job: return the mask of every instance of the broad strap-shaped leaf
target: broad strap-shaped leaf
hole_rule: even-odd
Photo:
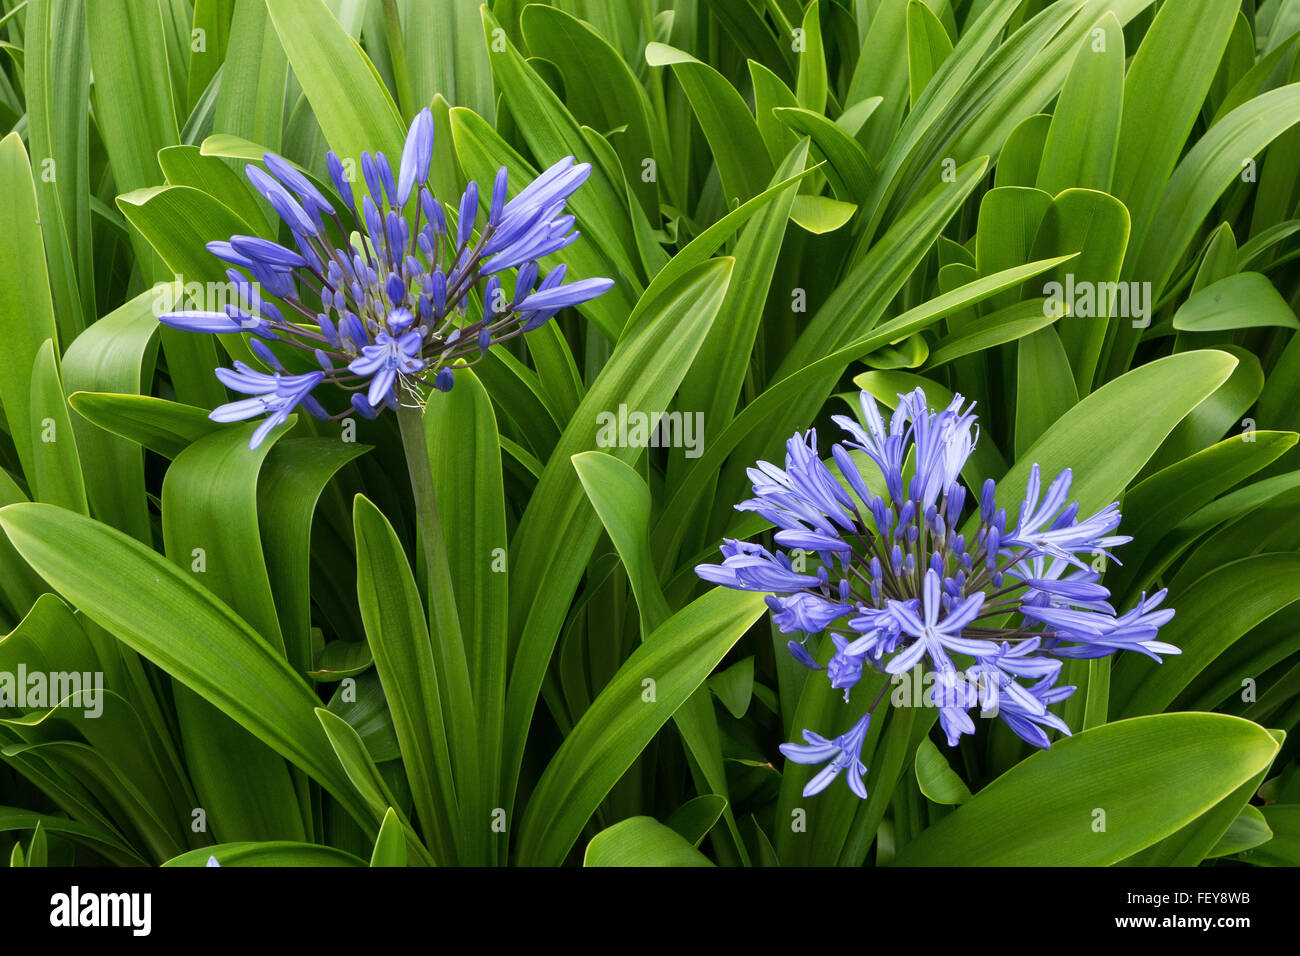
[[[1300,599],[1300,553],[1273,553],[1249,556],[1217,568],[1182,590],[1173,590],[1165,603],[1177,609],[1176,617],[1161,628],[1159,639],[1180,648],[1183,653],[1169,657],[1159,666],[1134,655],[1116,663],[1112,687],[1113,712],[1131,715],[1151,713],[1166,709],[1210,663],[1255,626]]]
[[[1116,500],[1178,422],[1225,381],[1235,365],[1235,359],[1226,353],[1208,350],[1175,354],[1135,369],[1082,400],[1052,425],[998,483],[997,506],[1011,511],[1023,497],[1031,466],[1038,464],[1047,482],[1064,468],[1074,469],[1069,498],[1079,501],[1080,515],[1087,516]],[[1115,422],[1126,421],[1126,427],[1117,430]],[[1134,408],[1143,409],[1140,417],[1132,414]]]
[[[570,460],[572,455],[598,447],[599,412],[616,414],[619,403],[635,409],[662,410],[668,407],[725,295],[733,264],[731,259],[715,259],[688,270],[675,285],[662,292],[640,322],[626,334],[588,392],[548,462],[516,532],[511,548],[510,619],[513,652],[507,706],[505,755],[506,795],[512,794],[528,730],[543,680],[568,607],[600,532],[600,520],[586,505],[586,497]],[[613,450],[614,456],[628,463],[636,460],[645,450],[625,447]]]
[[[899,865],[1079,866],[1112,864],[1158,841],[1210,808],[1271,762],[1279,744],[1262,727],[1238,718],[1215,714],[1177,712],[1107,724],[1063,740],[1021,762],[903,848],[895,862]]]
[[[364,828],[374,832],[370,817],[341,768],[313,712],[319,700],[279,654],[228,606],[174,564],[138,542],[98,522],[46,504],[22,503],[0,509],[0,525],[23,557],[75,607],[201,696],[321,783]],[[86,566],[85,554],[96,554],[96,564]]]
[[[444,541],[450,558],[448,565],[464,647],[483,777],[480,806],[462,809],[486,820],[499,804],[500,757],[507,685],[507,642],[508,562],[505,499],[498,428],[489,394],[471,370],[459,374],[456,388],[428,403],[422,418]],[[504,854],[504,839],[497,848]]]
[[[527,804],[519,831],[518,860],[522,865],[556,865],[562,862],[601,800],[669,718],[703,682],[727,652],[764,611],[762,595],[714,588],[664,623],[632,654],[593,702],[552,759]]]
[[[164,863],[164,867],[207,867],[211,858],[215,858],[219,867],[365,867],[366,861],[341,849],[309,843],[282,841],[236,842],[219,844],[187,852]]]
[[[603,830],[592,838],[586,849],[583,866],[590,867],[712,867],[713,863],[675,830],[646,815],[627,819]]]
[[[354,524],[357,543],[358,593],[367,638],[392,716],[418,819],[435,858],[446,863],[455,862],[463,832],[447,726],[450,717],[444,710],[444,701],[423,606],[408,562],[395,533],[385,516],[362,495],[354,501]],[[465,767],[465,783],[471,784],[472,767]]]
[[[6,346],[0,350],[0,403],[23,470],[31,475],[35,443],[40,439],[31,430],[31,372],[44,341],[57,337],[31,169],[21,137],[13,132],[0,142],[0,186],[7,198],[0,213],[0,331]]]
[[[382,151],[395,163],[400,156],[405,132],[398,110],[365,53],[321,0],[268,0],[266,9],[295,74],[313,108],[325,139],[339,156],[359,162],[362,151]]]
[[[68,346],[62,362],[63,383],[70,394],[81,390],[137,396],[149,392],[160,327],[153,309],[158,300],[155,289],[142,293],[95,322]],[[92,515],[142,541],[151,541],[152,531],[145,490],[143,450],[115,433],[77,415],[72,417],[78,448],[84,460],[98,462],[100,467],[87,469],[84,477]]]

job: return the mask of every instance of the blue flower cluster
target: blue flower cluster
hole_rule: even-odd
[[[426,187],[433,151],[434,119],[427,108],[416,117],[406,139],[396,175],[384,153],[362,153],[361,166],[368,192],[358,204],[341,160],[331,151],[326,164],[342,204],[331,203],[293,164],[270,152],[264,156],[265,169],[249,164],[246,176],[287,226],[296,249],[256,236],[237,235],[206,247],[232,267],[226,273],[240,300],[221,311],[173,311],[159,317],[167,326],[200,333],[251,333],[250,348],[269,372],[235,361],[233,369],[217,369],[217,378],[230,389],[251,397],[222,405],[210,414],[216,421],[236,421],[267,415],[249,443],[255,447],[298,406],[317,417],[336,420],[354,411],[370,418],[398,404],[400,391],[426,386],[450,390],[455,370],[473,365],[489,347],[537,328],[564,307],[577,305],[605,292],[613,280],[593,277],[565,284],[563,263],[542,276],[538,261],[577,240],[573,216],[564,212],[566,202],[590,174],[590,167],[566,156],[509,199],[506,168],[495,176],[486,221],[478,232],[479,185],[469,182],[450,225],[442,205]],[[320,370],[290,375],[267,341],[311,352]],[[311,393],[325,381],[351,392],[351,407],[330,416]],[[482,316],[468,317],[470,292],[480,287]],[[511,295],[502,288],[502,275],[515,270]]]
[[[1132,610],[1117,614],[1097,571],[1081,557],[1110,556],[1111,549],[1132,539],[1113,534],[1122,518],[1115,503],[1080,521],[1078,503],[1067,503],[1073,473],[1065,469],[1043,492],[1040,468],[1033,465],[1015,523],[995,504],[996,482],[986,479],[965,532],[966,489],[958,479],[976,443],[975,416],[959,394],[943,411],[932,411],[922,389],[902,396],[888,424],[868,392],[860,394],[862,423],[843,415],[833,418],[849,438],[831,450],[841,480],[818,456],[815,431],[789,439],[784,470],[764,461],[748,471],[756,495],[736,508],[759,513],[775,526],[775,553],[757,544],[727,539],[721,564],[697,566],[700,578],[729,588],[769,593],[767,601],[779,630],[804,636],[788,645],[793,656],[807,668],[823,669],[806,645],[810,636],[828,631],[835,649],[824,669],[832,686],[848,694],[868,669],[895,676],[923,664],[933,675],[927,700],[936,706],[950,746],[975,730],[971,709],[994,710],[1018,736],[1037,747],[1049,747],[1048,728],[1069,735],[1069,727],[1048,708],[1076,690],[1057,683],[1064,659],[1105,657],[1117,650],[1134,650],[1156,659],[1179,650],[1155,638],[1174,610],[1159,608],[1166,592],[1143,597]],[[866,797],[861,751],[879,695],[863,717],[842,735],[830,740],[804,729],[804,744],[784,744],[780,749],[790,761],[809,764],[829,762],[805,787],[805,797],[823,790],[843,771],[854,794]],[[856,449],[880,471],[873,492],[849,449]],[[960,669],[953,656],[970,661]]]

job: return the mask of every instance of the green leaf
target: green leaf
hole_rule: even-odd
[[[1091,392],[1110,323],[1104,320],[1114,311],[1124,312],[1111,303],[1111,295],[1119,296],[1132,288],[1113,284],[1118,280],[1129,238],[1130,224],[1128,210],[1108,193],[1090,189],[1068,189],[1058,194],[1043,218],[1031,252],[1035,258],[1078,252],[1078,258],[1058,268],[1041,290],[1059,299],[1072,313],[1055,328],[1070,361],[1079,395]]]
[[[822,196],[797,195],[794,199],[790,213],[790,218],[806,231],[818,235],[836,231],[847,223],[859,208],[853,204]]]
[[[441,95],[452,105],[472,109],[490,122],[494,119],[495,101],[488,47],[484,44],[479,4],[473,0],[452,0],[448,2],[432,3],[413,0],[403,5],[402,29],[413,97],[409,112],[427,106],[435,95]]]
[[[1131,867],[1174,866],[1197,866],[1212,854],[1215,847],[1238,816],[1248,808],[1248,801],[1254,797],[1270,768],[1265,767],[1208,810],[1169,836],[1122,861],[1121,865]],[[1280,745],[1284,738],[1274,731],[1269,731]]]
[[[1125,45],[1122,27],[1113,12],[1107,12],[1084,40],[1077,53],[1056,105],[1042,155],[1035,185],[1053,195],[1072,187],[1103,191],[1109,190],[1116,160],[1124,87]]]
[[[366,862],[352,854],[336,848],[306,843],[282,841],[234,842],[205,847],[182,854],[164,863],[164,867],[206,867],[210,858],[215,857],[220,867],[365,867]]]
[[[643,640],[670,617],[671,611],[654,570],[649,541],[651,493],[637,472],[618,458],[590,450],[573,456],[573,465],[588,496],[627,571],[639,612]],[[702,790],[706,786],[723,801],[728,826],[739,849],[743,847],[738,829],[729,808],[729,796],[716,718],[706,690],[700,690],[673,715],[685,744],[700,772]],[[752,659],[750,665],[750,683],[752,687]],[[744,690],[747,707],[749,688]]]
[[[1272,833],[1271,839],[1255,848],[1241,852],[1239,858],[1255,865],[1292,867],[1300,865],[1300,804],[1277,804],[1263,807],[1261,812],[1267,825]]]
[[[223,62],[215,115],[215,129],[262,145],[269,150],[280,152],[289,68],[289,63],[265,4],[238,1],[231,20],[228,48]]]
[[[671,67],[683,89],[708,142],[717,166],[725,199],[743,202],[761,193],[773,174],[764,143],[754,119],[739,92],[715,69],[683,51],[657,42],[650,42],[645,49],[646,62],[653,67]]]
[[[671,618],[644,641],[606,685],[551,760],[528,801],[519,830],[518,861],[521,865],[553,865],[561,863],[601,800],[654,735],[702,683],[725,654],[764,611],[761,595],[714,588]]]
[[[1052,120],[1052,115],[1039,113],[1026,118],[1009,134],[999,153],[994,182],[995,188],[1010,187],[1034,188],[1043,156],[1045,144]]]
[[[406,850],[425,864],[434,866],[434,860],[419,839],[405,815],[394,809],[395,800],[390,788],[358,731],[341,716],[325,708],[316,708],[316,715],[336,754],[343,769],[361,797],[370,807],[376,818],[381,820],[381,830],[388,825],[391,817],[395,817],[403,835]]]
[[[1132,715],[1156,712],[1167,708],[1201,671],[1245,633],[1300,598],[1300,553],[1275,553],[1250,556],[1224,565],[1166,599],[1166,605],[1178,609],[1174,618],[1160,629],[1160,640],[1180,648],[1182,654],[1168,657],[1161,666],[1140,666],[1148,662],[1127,658],[1116,663],[1112,678],[1112,708],[1115,712]]]
[[[294,72],[312,106],[326,141],[339,156],[359,163],[362,151],[382,151],[395,162],[400,157],[406,130],[397,109],[369,59],[321,0],[266,0],[270,18]]]
[[[221,429],[221,425],[211,420],[205,410],[151,396],[85,391],[76,391],[69,396],[69,403],[80,416],[104,431],[171,459],[175,458],[196,441]]]
[[[603,830],[592,839],[586,850],[583,865],[587,867],[711,867],[713,863],[676,831],[650,817],[639,816],[630,818]]]
[[[65,389],[74,394],[81,390],[136,395],[149,390],[159,325],[153,309],[157,299],[153,290],[141,294],[94,323],[72,343],[64,355],[62,367]],[[88,469],[84,476],[92,515],[142,541],[152,541],[152,530],[145,488],[143,451],[134,444],[76,416],[73,420],[78,449],[85,460],[99,463],[101,467]]]
[[[1057,420],[1078,402],[1078,396],[1070,363],[1056,328],[1043,328],[1018,339],[1015,428],[1014,445],[1017,455],[1022,454]]]
[[[708,681],[709,687],[736,720],[742,719],[749,708],[753,696],[754,676],[754,658],[750,656],[711,676]]]
[[[648,215],[658,211],[658,190],[655,180],[645,181],[643,164],[646,159],[668,155],[651,117],[652,111],[647,92],[613,45],[592,26],[559,8],[540,4],[527,4],[521,14],[521,25],[530,53],[553,64],[563,77],[566,103],[577,122],[603,133],[625,127],[612,141],[624,174]],[[666,185],[672,177],[664,176]]]
[[[1229,4],[1186,3],[1162,5],[1135,52],[1124,83],[1124,96],[1112,193],[1129,209],[1133,224],[1133,253],[1134,257],[1146,239],[1155,211],[1206,96],[1236,19],[1237,10]],[[1169,234],[1158,231],[1152,233],[1164,246]],[[1146,277],[1158,275],[1149,269],[1138,269],[1136,274]],[[1155,295],[1158,299],[1162,281],[1156,283]]]
[[[62,384],[53,340],[47,340],[38,355],[31,376],[32,435],[39,438],[33,445],[34,459],[30,479],[35,499],[48,502],[84,514],[88,513],[86,493],[75,437],[68,410],[68,404]]]
[[[598,451],[588,451],[573,456],[572,461],[585,492],[615,546],[626,569],[640,613],[642,636],[647,635],[669,617],[671,612],[653,568],[648,537],[651,508],[651,492],[637,472],[619,459]]]
[[[620,402],[634,409],[666,409],[725,295],[733,264],[731,259],[717,259],[693,267],[645,307],[645,315],[638,320],[635,315],[616,350],[590,388],[548,462],[513,538],[509,617],[513,650],[506,717],[506,794],[512,793],[527,732],[548,664],[575,589],[600,532],[600,519],[585,506],[586,497],[570,459],[577,453],[598,447],[598,412],[616,410]],[[626,463],[635,461],[644,449],[620,448],[613,455]]]
[[[827,67],[819,17],[819,0],[812,0],[804,10],[802,25],[802,45],[799,51],[796,84],[796,98],[800,106],[819,115],[825,111],[828,92]]]
[[[677,832],[696,848],[722,816],[728,804],[723,797],[713,794],[705,794],[689,800],[672,813],[664,823]]]
[[[931,10],[918,0],[913,0],[907,4],[907,25],[908,73],[911,104],[914,108],[926,86],[946,58],[952,53],[953,45],[939,19]]]
[[[482,10],[485,43],[489,46],[492,75],[527,145],[542,169],[568,155],[592,164],[592,172],[584,186],[569,199],[568,210],[574,214],[586,238],[585,244],[595,244],[616,264],[624,279],[633,285],[633,292],[639,292],[639,257],[630,216],[641,213],[639,205],[628,209],[626,185],[618,169],[609,170],[592,148],[577,121],[512,44],[485,6]]]
[[[277,441],[266,458],[257,480],[257,511],[266,567],[288,659],[297,672],[305,671],[311,664],[311,624],[312,604],[310,572],[313,519],[326,486],[343,467],[370,449],[367,445],[324,438],[284,438]],[[336,629],[343,622],[333,620]]]
[[[772,111],[778,119],[797,134],[809,136],[814,146],[817,157],[826,161],[826,176],[840,201],[859,203],[865,200],[875,179],[875,173],[862,147],[839,126],[820,114],[801,108],[778,108]]]
[[[1255,432],[1250,442],[1236,435],[1152,474],[1127,492],[1123,499],[1124,533],[1135,539],[1122,548],[1123,566],[1110,569],[1107,583],[1115,594],[1125,594],[1146,564],[1146,559],[1160,548],[1165,534],[1221,494],[1236,486],[1287,452],[1298,440],[1295,432]]]
[[[1158,841],[1205,811],[1271,762],[1279,745],[1266,731],[1252,723],[1222,714],[1160,714],[1107,724],[1061,741],[1021,762],[903,848],[895,863],[910,866],[959,865],[1006,866],[1110,865]]]
[[[230,608],[169,561],[138,542],[102,524],[51,505],[21,503],[0,509],[0,525],[23,557],[70,602],[90,618],[204,698],[326,787],[347,811],[364,826],[368,816],[342,771],[313,713],[318,699],[276,651]],[[89,552],[99,557],[89,573],[83,557]],[[186,621],[185,630],[177,631],[176,621]]]
[[[1144,239],[1133,265],[1133,275],[1151,278],[1154,298],[1161,298],[1172,273],[1224,190],[1241,176],[1243,157],[1253,157],[1300,120],[1300,83],[1273,90],[1243,104],[1210,129],[1182,158],[1161,195],[1159,205],[1151,214],[1150,230],[1144,234],[1137,227],[1140,218],[1134,213],[1134,237]],[[1192,28],[1198,37],[1205,37],[1211,26],[1198,16]],[[1159,133],[1147,128],[1140,133],[1144,142],[1152,142]],[[1180,86],[1184,81],[1181,70],[1174,74]]]
[[[28,141],[33,154],[46,160],[58,175],[38,177],[35,184],[60,339],[67,344],[95,317],[95,273],[92,244],[90,160],[90,62],[84,4],[29,0],[23,26],[25,31],[23,84],[26,95]]]
[[[107,150],[119,194],[160,183],[162,178],[156,155],[160,149],[180,143],[166,48],[164,23],[159,4],[135,4],[115,9],[92,3],[86,5],[87,31],[92,71],[96,124]],[[150,277],[146,258],[146,277]]]
[[[988,315],[977,318],[963,325],[959,334],[948,337],[944,344],[930,353],[925,365],[927,371],[948,363],[960,357],[990,349],[1046,328],[1057,321],[1057,316],[1049,312],[1047,299],[1035,298],[1010,305]]]
[[[755,343],[758,339],[763,311],[779,260],[790,212],[798,187],[791,179],[807,168],[807,145],[800,143],[786,156],[774,176],[772,188],[782,183],[788,183],[780,194],[756,214],[742,229],[733,250],[735,262],[732,279],[717,318],[707,332],[692,369],[682,382],[680,404],[684,415],[697,410],[712,430],[722,429],[733,418]]]
[[[25,473],[32,474],[37,436],[33,434],[30,409],[32,369],[44,342],[57,337],[31,170],[21,138],[13,132],[0,141],[0,187],[7,198],[0,213],[0,330],[6,346],[0,350],[0,397],[8,427]]]
[[[1264,374],[1256,354],[1235,345],[1222,345],[1218,351],[1236,358],[1237,364],[1228,379],[1180,422],[1142,473],[1144,478],[1158,468],[1166,467],[1209,446],[1231,431],[1250,424],[1242,418],[1261,394],[1264,383]]]
[[[1291,308],[1268,279],[1260,273],[1244,272],[1214,282],[1190,296],[1175,313],[1173,323],[1175,329],[1192,332],[1207,332],[1259,327],[1274,326],[1296,329],[1300,324]]]
[[[408,561],[388,520],[364,496],[358,495],[354,503],[354,526],[357,543],[358,593],[367,638],[392,716],[418,818],[435,858],[447,864],[456,861],[458,844],[463,838],[441,690],[425,615]]]
[[[0,806],[0,832],[33,829],[39,825],[45,831],[85,846],[111,862],[126,866],[139,866],[147,862],[140,858],[114,833],[86,823],[61,817],[37,813],[12,807]]]
[[[245,178],[230,168],[222,158],[205,152],[198,146],[184,145],[165,148],[160,151],[158,159],[169,185],[191,187],[207,193],[236,215],[242,222],[244,231],[273,240],[277,238]]]
[[[405,867],[406,861],[405,836],[395,811],[390,807],[384,816],[370,861],[370,867]]]
[[[922,793],[932,802],[944,805],[960,805],[971,799],[971,792],[963,780],[950,766],[947,759],[929,738],[925,738],[917,749],[914,766],[917,783]]]
[[[361,641],[337,640],[326,644],[317,656],[312,670],[306,675],[317,681],[332,682],[356,675],[373,666],[373,657],[367,644]]]
[[[1116,499],[1177,423],[1228,378],[1236,359],[1222,352],[1208,350],[1176,354],[1139,367],[1093,393],[1063,415],[1017,462],[998,484],[997,507],[1012,509],[1023,495],[1030,469],[1036,462],[1046,477],[1055,476],[1062,468],[1072,468],[1075,476],[1070,491],[1070,498],[1079,502],[1080,515],[1090,515]],[[1144,410],[1140,418],[1132,415],[1134,407]],[[1116,421],[1127,422],[1126,428],[1116,430]]]
[[[459,622],[465,644],[465,657],[483,760],[482,804],[462,811],[486,817],[498,804],[502,734],[507,686],[507,620],[508,582],[505,501],[498,429],[488,392],[471,371],[460,373],[455,390],[427,403],[423,419],[432,477],[447,553],[456,557],[448,562]]]
[[[1272,839],[1274,835],[1268,824],[1267,818],[1259,808],[1248,804],[1241,811],[1208,854],[1208,858],[1216,858],[1238,853],[1255,848]]]

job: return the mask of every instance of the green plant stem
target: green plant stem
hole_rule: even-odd
[[[398,405],[398,422],[413,492],[419,536],[424,557],[428,586],[428,615],[433,655],[443,693],[444,711],[458,783],[457,790],[462,812],[481,825],[469,826],[458,849],[464,863],[480,864],[488,862],[489,850],[486,809],[492,801],[480,779],[479,739],[471,718],[475,712],[467,659],[429,458],[422,407]]]

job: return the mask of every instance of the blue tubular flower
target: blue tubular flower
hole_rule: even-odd
[[[992,479],[972,495],[958,482],[978,438],[972,407],[959,395],[936,413],[920,389],[903,396],[888,423],[869,394],[861,393],[861,422],[837,415],[833,419],[879,472],[869,483],[844,445],[831,448],[842,483],[818,456],[815,432],[794,435],[787,444],[784,469],[764,461],[749,470],[755,496],[735,506],[759,514],[775,526],[773,551],[753,542],[725,540],[722,564],[697,566],[700,578],[729,588],[770,593],[767,601],[780,631],[806,635],[788,646],[799,664],[821,670],[805,644],[814,634],[828,633],[835,649],[825,669],[829,684],[849,697],[868,669],[895,676],[922,664],[935,674],[924,704],[935,705],[950,746],[976,730],[972,710],[1001,719],[1021,738],[1040,748],[1050,745],[1049,730],[1068,735],[1069,727],[1048,709],[1073,693],[1074,687],[1057,685],[1063,661],[1133,650],[1156,659],[1179,649],[1155,638],[1175,612],[1162,606],[1163,590],[1119,615],[1110,602],[1111,594],[1081,557],[1106,553],[1131,539],[1113,534],[1121,519],[1116,503],[1081,521],[1077,504],[1068,501],[1072,472],[1064,470],[1044,492],[1038,464],[1032,466],[1014,526],[1009,529]],[[830,762],[804,792],[817,793],[845,768],[852,791],[864,797],[860,752],[869,716],[884,697],[884,689],[849,733],[830,741],[806,729],[803,744],[781,745],[786,758],[799,763]],[[914,464],[912,479],[905,484],[902,469],[909,456]],[[800,549],[799,563],[780,548]]]
[[[801,591],[787,598],[767,597],[768,606],[774,611],[773,620],[782,632],[818,633],[834,622],[852,611],[851,605],[833,603],[811,593]]]
[[[956,670],[946,652],[962,653],[978,657],[993,652],[993,646],[986,639],[968,639],[961,636],[965,629],[978,615],[984,603],[984,594],[978,592],[966,598],[940,621],[939,617],[943,603],[939,574],[932,568],[926,572],[923,587],[923,619],[903,601],[888,600],[888,609],[904,633],[915,639],[905,651],[895,656],[885,668],[886,673],[894,674],[909,670],[924,656],[928,656],[938,669],[944,671]]]
[[[325,378],[324,372],[313,372],[301,375],[266,374],[258,371],[241,362],[235,362],[235,370],[217,369],[217,378],[232,390],[256,397],[236,401],[220,406],[209,415],[212,420],[220,422],[241,421],[264,414],[269,415],[255,431],[250,447],[255,447],[276,427],[285,422],[295,407],[310,400],[310,391]]]
[[[386,331],[379,332],[376,337],[375,344],[363,347],[361,356],[349,364],[348,370],[359,375],[371,376],[371,381],[366,400],[373,406],[379,404],[390,391],[398,375],[412,375],[423,368],[423,360],[418,357],[421,345],[421,332],[413,330],[395,338]]]
[[[1161,661],[1159,654],[1180,654],[1180,649],[1167,643],[1154,640],[1159,628],[1175,615],[1172,609],[1155,610],[1163,601],[1168,591],[1162,590],[1148,599],[1144,593],[1136,608],[1120,616],[1055,606],[1023,608],[1022,612],[1026,617],[1042,622],[1052,628],[1054,640],[1079,643],[1053,647],[1052,653],[1061,657],[1088,659],[1106,656],[1115,650],[1133,650]]]
[[[471,181],[460,199],[455,226],[449,230],[443,206],[427,189],[434,141],[434,119],[426,108],[412,122],[396,170],[382,152],[361,154],[365,194],[356,198],[342,161],[332,151],[326,155],[329,177],[342,203],[331,202],[300,169],[272,152],[245,169],[250,182],[281,218],[292,240],[283,243],[243,234],[208,244],[207,249],[232,267],[227,274],[241,301],[224,312],[176,311],[160,316],[160,323],[198,333],[251,333],[254,353],[275,375],[240,365],[217,373],[231,387],[257,397],[227,404],[211,414],[215,420],[228,421],[268,414],[267,424],[253,435],[253,448],[299,404],[313,415],[336,419],[354,413],[373,418],[385,408],[397,408],[402,392],[423,396],[421,386],[447,392],[453,385],[455,371],[475,364],[489,348],[535,329],[567,307],[578,306],[606,292],[614,281],[594,277],[566,283],[564,263],[542,274],[538,261],[578,239],[564,205],[590,174],[590,167],[566,156],[508,199],[508,177],[503,167],[493,181],[487,220],[479,230],[479,185]],[[290,376],[256,338],[274,340],[300,351],[317,372]],[[308,393],[326,380],[351,393],[349,406],[330,416]],[[501,272],[518,269],[512,299],[500,295]]]
[[[851,790],[862,799],[866,799],[867,791],[863,777],[867,769],[860,758],[861,750],[869,725],[871,716],[868,712],[849,731],[830,741],[807,729],[803,731],[804,744],[781,744],[780,751],[791,761],[803,764],[814,764],[831,761],[809,781],[802,792],[805,798],[820,792],[830,785],[841,772],[847,770],[846,780]]]
[[[838,633],[831,636],[837,650],[826,667],[831,688],[845,690],[844,699],[848,702],[850,690],[860,681],[863,674],[867,656],[874,646],[874,635],[868,635],[852,641]]]
[[[699,576],[714,583],[741,590],[781,593],[797,592],[819,584],[817,577],[795,572],[789,557],[784,554],[775,556],[759,545],[727,539],[721,549],[724,556],[723,565],[700,565],[695,569]]]
[[[185,331],[205,333],[238,333],[246,330],[245,326],[239,321],[222,312],[194,311],[179,311],[164,314],[159,317],[160,322],[167,326]]]
[[[902,471],[907,433],[907,420],[901,405],[887,430],[874,398],[865,390],[860,393],[860,404],[866,431],[854,420],[846,416],[835,415],[831,419],[854,438],[853,446],[865,452],[876,464],[885,478],[892,499],[899,504],[903,501]]]

